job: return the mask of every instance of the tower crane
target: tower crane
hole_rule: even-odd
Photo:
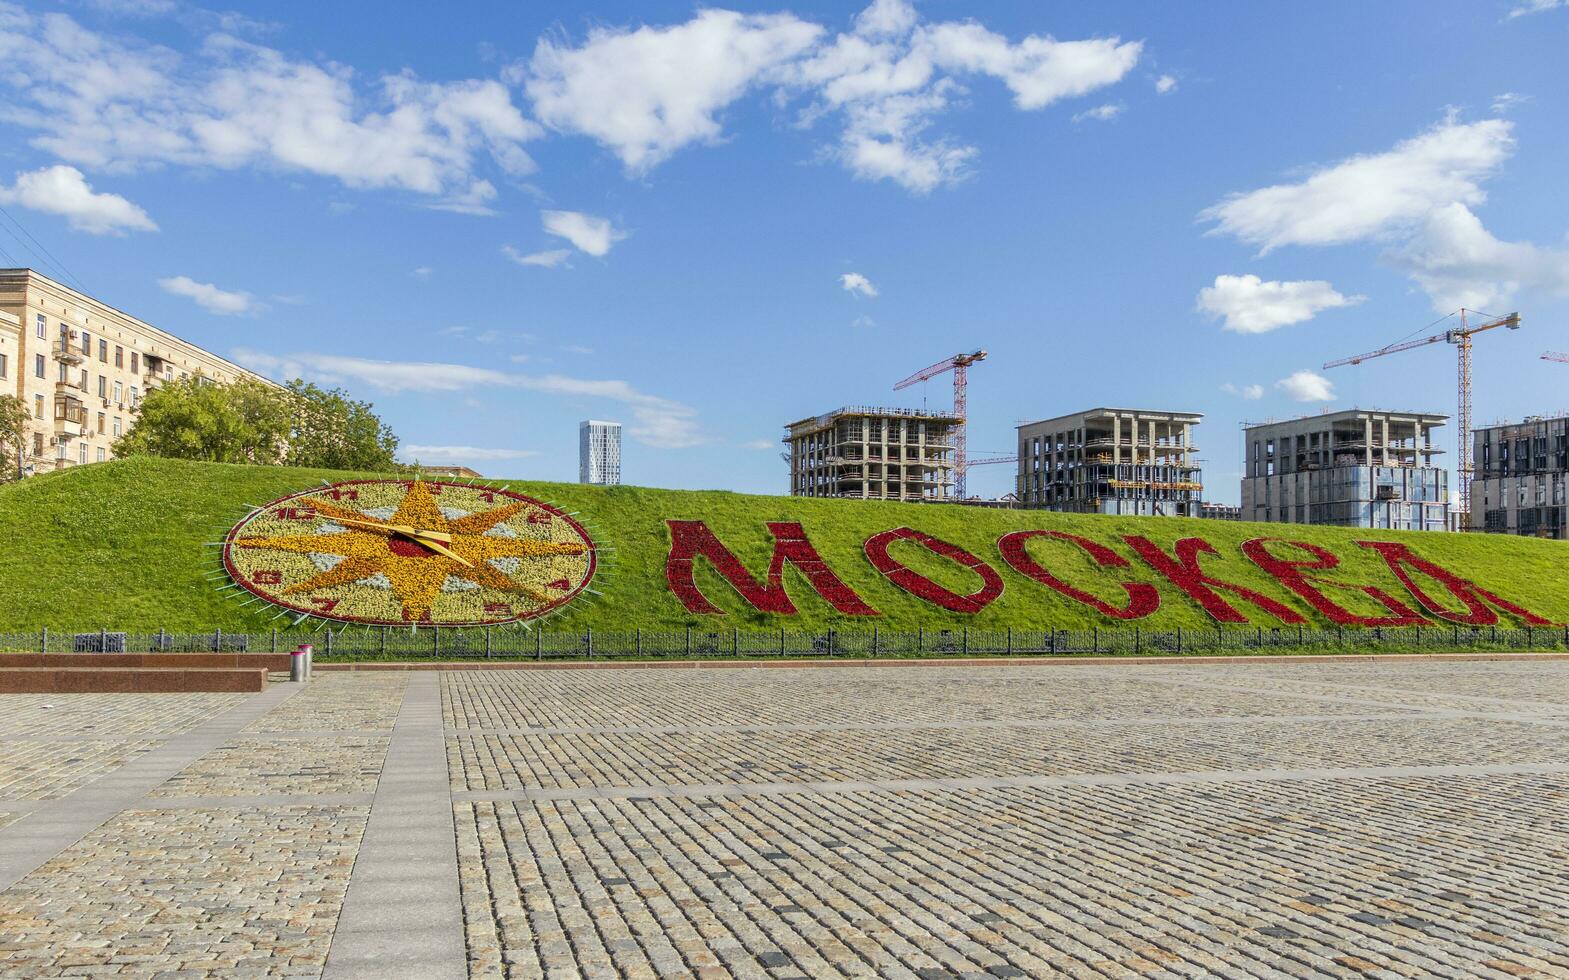
[[[1544,353],[1540,358],[1544,360],[1562,363],[1569,363],[1569,353],[1550,351]]]
[[[1370,359],[1442,342],[1456,345],[1458,356],[1458,431],[1461,529],[1470,530],[1470,483],[1473,476],[1471,434],[1472,404],[1472,336],[1500,327],[1518,330],[1522,319],[1518,312],[1489,319],[1473,326],[1468,315],[1478,313],[1463,308],[1458,311],[1461,327],[1423,338],[1401,342],[1368,353],[1325,363],[1324,369],[1358,364]]]
[[[962,353],[946,358],[915,373],[893,386],[893,390],[901,390],[949,371],[953,371],[954,403],[953,413],[958,420],[955,430],[955,493],[958,500],[966,499],[967,443],[966,433],[967,413],[967,370],[970,365],[985,359],[988,353],[983,349],[978,349],[967,354]]]

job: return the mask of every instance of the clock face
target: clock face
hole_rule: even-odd
[[[562,607],[586,588],[596,569],[595,544],[579,524],[549,504],[507,490],[479,485],[421,481],[365,480],[323,486],[288,496],[256,509],[229,532],[223,546],[224,564],[236,584],[268,602],[304,616],[377,625],[493,625],[535,618]]]

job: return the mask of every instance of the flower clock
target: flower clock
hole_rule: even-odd
[[[232,581],[258,598],[299,616],[377,625],[484,626],[534,619],[561,608],[587,588],[596,570],[596,547],[585,530],[567,514],[541,501],[503,489],[481,485],[423,481],[366,480],[332,484],[297,493],[255,509],[229,532],[223,544],[223,562]]]

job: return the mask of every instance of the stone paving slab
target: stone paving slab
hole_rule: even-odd
[[[671,723],[713,725],[838,724],[847,727],[901,722],[1000,721],[1024,719],[1133,719],[1149,714],[1195,717],[1218,715],[1266,717],[1298,713],[1365,714],[1367,707],[1237,690],[1224,694],[1170,696],[1164,675],[1119,668],[1087,667],[1064,672],[1025,667],[921,668],[902,673],[892,668],[842,668],[830,671],[807,668],[707,671],[458,672],[442,674],[448,727],[455,729],[505,727],[638,727]],[[1383,713],[1416,713],[1386,700],[1374,703]],[[844,695],[850,685],[857,691],[852,699]]]
[[[209,720],[228,710],[183,694],[131,705],[0,701],[0,745],[21,744],[10,792],[0,783],[0,856],[47,813],[79,798],[101,808],[156,775],[129,803],[0,894],[0,976],[641,977],[1470,977],[1569,976],[1569,661],[1280,663],[1236,665],[941,666],[602,671],[340,672],[245,707],[219,738]],[[88,747],[145,741],[154,747],[121,764]],[[197,750],[196,756],[156,774],[138,759]]]
[[[303,691],[279,709],[259,719],[247,728],[247,734],[352,730],[389,730],[393,728],[408,678],[401,674],[383,674],[326,673],[316,675]]]
[[[1393,719],[1284,724],[1264,721],[1227,725],[1222,732],[1198,726],[1098,726],[1092,729],[993,728],[883,731],[852,728],[810,732],[603,733],[584,735],[454,737],[448,740],[449,764],[457,790],[687,785],[691,784],[936,779],[1101,773],[1249,770],[1274,766],[1370,767],[1414,761],[1424,765],[1569,763],[1569,742],[1561,730],[1522,723],[1397,718]]]
[[[23,694],[3,695],[4,711],[0,711],[0,738],[65,735],[78,739],[102,737],[117,739],[140,735],[167,736],[187,731],[219,713],[244,702],[248,696],[243,694]]]
[[[11,801],[56,799],[160,744],[153,738],[122,740],[85,740],[35,739],[2,736],[4,749],[0,754],[0,800]]]
[[[152,799],[198,796],[255,796],[269,794],[311,794],[366,793],[374,791],[390,739],[352,735],[331,739],[284,737],[264,739],[238,737],[201,758],[148,795]]]
[[[318,976],[325,961],[369,808],[305,808],[127,811],[0,895],[0,978],[28,978],[114,974],[118,976]]]

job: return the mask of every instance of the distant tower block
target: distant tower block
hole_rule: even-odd
[[[587,420],[580,423],[580,459],[579,482],[583,484],[604,485],[617,485],[621,483],[621,423],[612,421]]]

